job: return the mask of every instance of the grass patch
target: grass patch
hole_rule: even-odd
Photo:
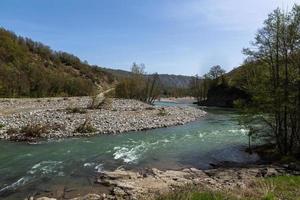
[[[230,198],[224,195],[224,194],[213,192],[194,192],[196,193],[192,193],[191,198],[191,200],[221,200],[228,199]]]
[[[262,199],[263,200],[275,200],[276,198],[273,193],[269,193],[265,195],[264,196]]]
[[[92,133],[97,131],[97,129],[93,127],[89,119],[86,119],[84,123],[78,126],[75,130],[75,132],[80,133]]]
[[[220,191],[216,191],[205,189],[205,186],[199,187],[192,186],[188,187],[188,186],[181,188],[167,194],[159,196],[156,200],[300,200],[300,176],[280,176],[276,177],[272,177],[259,179],[251,184],[246,187],[248,188],[233,188],[232,190]]]
[[[191,186],[193,187],[190,187],[186,186],[185,188],[179,189],[167,194],[161,196],[156,199],[159,200],[236,200],[236,198],[232,197],[228,194],[223,193],[214,191],[206,191],[202,189]]]
[[[274,200],[278,199],[293,200],[300,200],[300,176],[279,176],[277,177],[273,177],[267,178],[263,180],[263,183],[267,185],[272,185],[273,189],[269,191],[265,195],[263,199],[266,200]]]

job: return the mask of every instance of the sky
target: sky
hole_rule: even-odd
[[[90,63],[104,67],[126,70],[130,70],[132,63],[145,63],[147,73],[159,73],[193,75],[206,73],[212,65],[220,65],[228,71],[242,64],[245,57],[242,53],[242,49],[249,46],[254,37],[256,32],[262,25],[268,14],[278,7],[284,10],[290,9],[295,2],[300,4],[300,0],[25,0],[0,0],[0,26],[15,32],[19,35],[31,38],[36,41],[40,41],[53,49],[69,52]]]

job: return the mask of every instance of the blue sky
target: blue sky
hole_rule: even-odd
[[[243,61],[244,57],[241,52],[243,47],[248,47],[256,31],[262,24],[268,13],[277,7],[288,9],[295,3],[300,3],[300,0],[25,0],[0,0],[0,25],[19,34],[47,44],[54,50],[61,50],[69,52],[92,64],[96,64],[100,66],[120,69],[129,70],[133,62],[146,64],[146,71],[150,73],[156,72],[161,73],[194,75],[199,74],[204,74],[211,66],[219,64],[228,71],[233,68],[239,66]]]

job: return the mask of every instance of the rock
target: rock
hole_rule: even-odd
[[[267,177],[272,176],[278,176],[279,175],[278,171],[274,168],[267,168],[267,174],[266,175]]]
[[[266,168],[262,168],[258,170],[257,169],[256,176],[257,177],[265,177],[276,176],[280,175],[279,171],[276,169],[272,167],[268,167]]]
[[[112,199],[110,200],[145,199],[156,199],[157,195],[169,192],[188,185],[204,186],[209,189],[216,190],[222,190],[226,191],[244,189],[251,186],[255,180],[256,176],[263,177],[281,175],[283,172],[278,172],[285,169],[271,166],[255,166],[257,167],[241,168],[222,168],[206,170],[201,170],[193,168],[178,170],[169,170],[163,171],[155,168],[149,169],[145,169],[142,171],[134,171],[126,170],[121,168],[114,171],[105,171],[98,175],[97,182],[104,187],[107,187],[108,194],[89,194],[82,197],[75,198],[72,200],[86,200],[90,199],[95,200],[105,200]],[[43,198],[38,200],[53,200],[44,196]],[[288,170],[284,172],[288,173]]]
[[[113,190],[113,194],[118,197],[125,197],[127,194],[125,191],[118,187],[114,187]]]
[[[97,194],[88,194],[82,197],[79,197],[71,199],[72,200],[101,200],[106,199],[104,197]]]
[[[45,197],[41,197],[36,199],[37,200],[56,200],[58,199]]]

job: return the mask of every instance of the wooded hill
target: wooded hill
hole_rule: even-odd
[[[0,97],[40,97],[63,96],[81,96],[90,95],[96,91],[101,86],[106,87],[132,75],[132,73],[127,71],[99,67],[90,65],[86,62],[81,61],[78,57],[68,53],[54,50],[40,42],[36,42],[31,39],[18,36],[14,33],[3,28],[0,28]],[[161,74],[159,77],[162,93],[169,95],[185,94],[193,77],[188,76]]]
[[[82,61],[77,57],[69,53],[53,51],[51,48],[39,42],[36,42],[28,38],[21,37],[3,28],[0,28],[0,97],[34,97],[57,96],[78,96],[89,95],[100,86],[104,86],[113,83],[114,79],[113,75],[96,66],[92,66]]]

